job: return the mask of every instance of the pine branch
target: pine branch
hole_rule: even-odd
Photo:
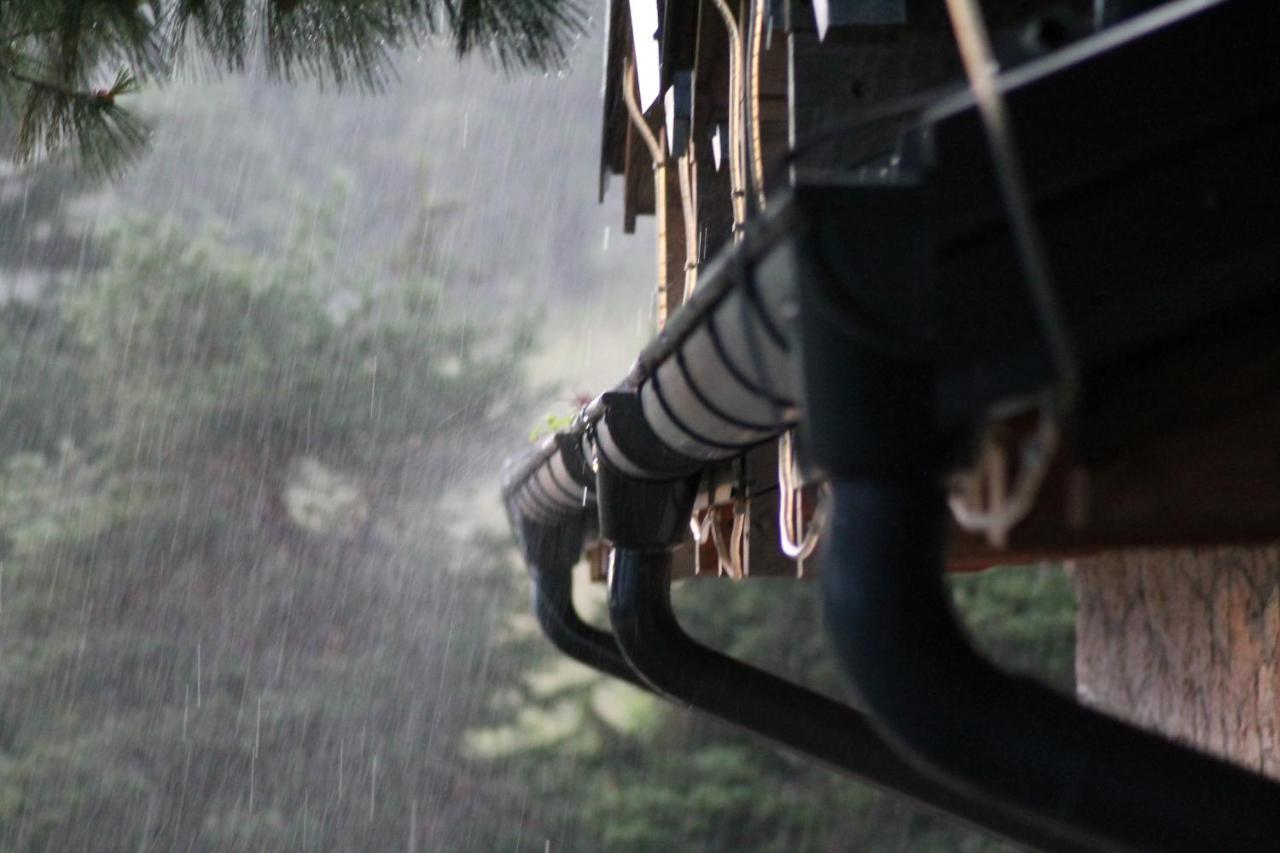
[[[446,10],[455,48],[459,56],[480,51],[505,70],[520,68],[534,68],[544,70],[561,66],[567,60],[568,40],[578,38],[584,31],[582,24],[584,12],[576,0],[446,0]]]
[[[391,75],[391,55],[400,48],[418,46],[435,36],[447,33],[459,55],[481,53],[505,69],[526,68],[544,70],[562,65],[571,42],[582,34],[585,14],[578,0],[221,0],[178,0],[164,15],[165,38],[172,59],[200,50],[229,71],[242,71],[255,50],[259,52],[269,73],[283,80],[310,79],[344,88],[377,90]]]
[[[143,123],[116,103],[116,98],[136,91],[136,79],[127,71],[120,71],[110,87],[91,91],[75,89],[58,82],[34,76],[8,63],[0,61],[0,73],[25,86],[26,91],[17,138],[17,161],[30,164],[41,157],[50,158],[68,150],[74,151],[78,168],[95,175],[115,175],[141,152],[147,144],[148,130]]]
[[[306,79],[341,89],[380,90],[392,77],[394,52],[446,33],[459,56],[477,52],[507,71],[516,68],[550,69],[564,64],[570,41],[583,33],[581,0],[47,0],[41,3],[0,4],[0,26],[12,34],[0,37],[0,98],[22,105],[16,160],[29,162],[73,147],[81,167],[100,174],[113,174],[145,148],[146,126],[114,102],[117,96],[133,90],[135,78],[167,76],[178,62],[204,56],[222,70],[238,74],[258,60],[269,76],[290,82]],[[125,67],[111,89],[91,90],[89,81],[105,67]]]
[[[5,34],[0,34],[0,42],[9,43],[23,39],[50,34],[55,31],[53,27],[43,27],[23,30]]]

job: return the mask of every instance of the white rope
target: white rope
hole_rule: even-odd
[[[716,518],[716,507],[707,507],[699,521],[696,514],[690,518],[690,526],[696,546],[701,547],[710,540],[717,555],[718,573],[739,581],[749,574],[749,499],[735,499],[733,510],[733,522],[727,542]]]
[[[1036,431],[1020,448],[1020,459],[1016,477],[1011,488],[1008,484],[1008,466],[1003,447],[989,434],[985,437],[978,461],[973,470],[953,478],[949,505],[958,524],[967,531],[984,534],[993,547],[1002,548],[1007,544],[1008,534],[1031,510],[1048,473],[1059,442],[1059,432],[1056,420],[1046,412],[1041,412]]]
[[[827,503],[822,494],[808,525],[803,524],[803,490],[797,483],[794,454],[793,431],[788,430],[780,436],[778,444],[778,464],[779,510],[778,519],[780,546],[784,554],[797,562],[797,575],[803,575],[803,562],[816,550],[825,521]]]

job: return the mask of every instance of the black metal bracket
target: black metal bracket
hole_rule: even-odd
[[[601,537],[619,548],[669,549],[678,545],[688,533],[690,517],[702,475],[697,474],[674,480],[650,481],[631,478],[617,471],[604,460],[597,464],[597,500]]]
[[[705,464],[698,460],[687,457],[669,448],[655,435],[645,419],[638,396],[631,391],[612,391],[602,395],[604,405],[602,418],[619,449],[632,463],[660,478],[678,478],[699,470]],[[606,456],[603,461],[609,462]]]

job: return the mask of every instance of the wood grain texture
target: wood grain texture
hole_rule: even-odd
[[[1078,602],[1077,685],[1082,701],[1114,715],[1280,779],[1280,757],[1276,743],[1280,709],[1280,547],[1117,552],[1081,561],[1075,567]]]

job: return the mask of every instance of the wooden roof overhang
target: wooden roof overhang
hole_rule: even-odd
[[[1280,218],[1276,172],[1243,168],[1276,145],[1275,129],[1260,117],[1280,98],[1264,68],[1223,68],[1213,78],[1190,70],[1173,82],[1167,69],[1149,88],[1107,88],[1101,81],[1157,74],[1136,48],[1131,54],[1102,50],[1072,64],[1056,56],[1008,72],[1010,104],[1027,122],[1023,135],[1032,189],[1042,207],[1070,316],[1078,320],[1089,382],[1033,510],[998,547],[956,528],[953,559],[959,567],[1083,553],[1107,548],[1268,541],[1280,532],[1280,455],[1272,446],[1280,428],[1280,350],[1279,262],[1273,244],[1258,238],[1259,216]],[[1024,417],[986,414],[1010,410],[1008,400],[1027,398],[1049,375],[1039,355],[1016,253],[999,234],[1003,216],[972,100],[963,94],[942,100],[925,118],[934,155],[927,207],[894,220],[886,203],[862,200],[832,221],[864,223],[841,238],[842,251],[877,234],[923,227],[923,217],[934,216],[933,237],[942,351],[938,411],[952,430],[983,420],[998,425],[993,440],[1004,445],[1008,477],[1017,473],[1017,448],[1028,432]],[[761,223],[756,241],[728,246],[695,295],[654,343],[667,347],[731,289],[729,270],[747,269],[786,225],[786,213]],[[767,474],[747,477],[732,459],[708,464],[708,502],[729,483],[761,497],[777,487]],[[1079,105],[1072,117],[1079,132],[1069,140],[1056,134],[1054,122],[1025,117],[1059,112],[1064,101]],[[1096,312],[1109,301],[1148,307],[1126,313],[1124,322]],[[911,188],[872,182],[865,189],[896,198]],[[1197,213],[1202,198],[1219,199],[1208,213]],[[1193,102],[1206,105],[1192,112],[1177,105]],[[856,212],[870,202],[877,216]]]

